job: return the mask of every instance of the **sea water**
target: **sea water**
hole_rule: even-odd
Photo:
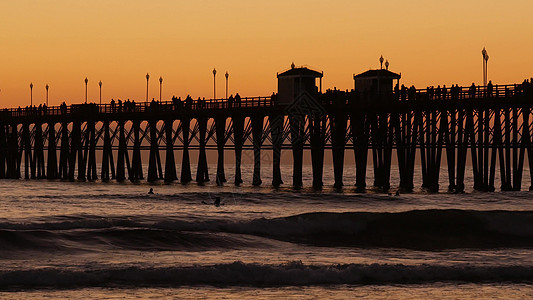
[[[135,298],[140,299],[195,299],[199,298],[220,299],[242,298],[265,299],[329,298],[408,299],[464,299],[481,298],[520,299],[533,297],[533,192],[526,191],[530,184],[529,171],[525,172],[523,191],[484,193],[469,190],[462,194],[447,193],[446,171],[442,170],[441,193],[431,194],[418,189],[412,193],[395,196],[370,189],[365,193],[357,193],[352,184],[355,180],[354,167],[345,167],[345,187],[340,191],[332,189],[331,168],[326,166],[323,191],[308,188],[312,183],[311,168],[304,166],[304,189],[294,190],[288,183],[277,189],[270,186],[271,170],[263,169],[263,187],[251,187],[252,170],[244,165],[243,176],[246,182],[240,187],[233,186],[232,167],[227,165],[228,183],[218,188],[213,180],[205,185],[191,184],[74,182],[39,180],[0,180],[0,299],[42,298],[57,299],[90,298],[113,299]],[[284,181],[291,183],[291,167],[283,167]],[[397,168],[391,172],[391,186],[398,185]],[[468,169],[466,187],[472,187],[471,173]],[[219,196],[223,205],[216,207],[210,204]],[[367,181],[370,186],[373,180],[370,176]],[[147,193],[151,186],[155,194]],[[210,176],[216,171],[212,165]]]

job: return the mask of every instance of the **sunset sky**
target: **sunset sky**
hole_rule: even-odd
[[[34,103],[43,103],[45,99],[45,85],[50,84],[50,104],[79,103],[84,100],[85,76],[89,79],[89,100],[98,102],[98,80],[103,82],[102,93],[105,102],[112,98],[145,100],[146,73],[150,74],[150,98],[159,98],[159,76],[163,77],[163,99],[169,99],[173,96],[213,97],[213,68],[217,69],[217,96],[224,97],[224,72],[229,71],[230,94],[238,92],[243,96],[267,96],[277,89],[276,73],[286,70],[292,62],[324,71],[323,88],[350,89],[353,85],[352,74],[379,67],[380,54],[390,61],[390,70],[403,74],[401,83],[421,88],[430,85],[457,83],[461,85],[480,84],[482,80],[482,48],[486,46],[489,56],[489,78],[496,84],[516,83],[533,76],[533,0],[488,1],[359,1],[351,0],[315,1],[271,0],[267,1],[237,0],[212,1],[136,0],[22,0],[12,1],[2,0],[0,4],[0,108],[29,105],[30,81],[34,84]]]

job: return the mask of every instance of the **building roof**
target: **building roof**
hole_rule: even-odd
[[[310,77],[319,78],[323,77],[323,73],[310,69],[306,67],[292,67],[292,68],[284,72],[277,75],[278,79],[280,77],[292,77],[290,76],[299,77]]]
[[[402,74],[398,74],[385,69],[378,69],[376,70],[369,70],[357,75],[354,75],[354,79],[359,78],[371,79],[376,78],[381,78],[386,79],[384,78],[395,79],[400,79]]]

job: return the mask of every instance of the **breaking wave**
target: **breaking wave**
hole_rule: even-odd
[[[262,218],[245,221],[235,221],[224,219],[183,220],[178,218],[150,218],[141,216],[119,217],[112,218],[87,215],[63,217],[42,222],[20,223],[0,223],[0,241],[4,250],[37,249],[41,251],[51,248],[56,250],[68,244],[72,248],[72,243],[112,245],[125,249],[153,249],[174,250],[201,248],[252,247],[259,239],[270,239],[318,246],[404,248],[427,250],[433,250],[457,248],[484,248],[533,247],[533,211],[482,211],[460,210],[414,210],[405,212],[391,213],[353,212],[341,213],[318,212],[271,219]],[[257,237],[251,240],[251,236]]]
[[[356,264],[334,265],[307,265],[297,262],[278,265],[269,265],[253,263],[234,262],[232,263],[201,266],[152,268],[132,267],[112,267],[88,270],[79,270],[50,268],[29,270],[0,271],[0,288],[4,289],[13,287],[22,288],[69,288],[103,286],[138,286],[171,285],[175,286],[188,285],[248,286],[289,286],[345,284],[414,284],[436,282],[530,282],[533,278],[533,267],[527,266],[444,266],[426,265],[418,266],[375,264],[366,265]]]

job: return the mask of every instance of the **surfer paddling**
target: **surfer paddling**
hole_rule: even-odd
[[[224,205],[224,203],[221,203],[221,198],[218,196],[217,196],[212,204],[213,205],[216,207],[218,207],[222,205]],[[204,201],[202,201],[202,204],[211,204]]]

